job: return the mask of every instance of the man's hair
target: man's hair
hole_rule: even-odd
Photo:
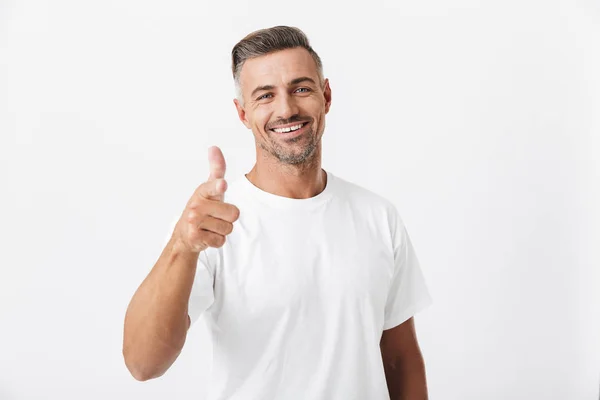
[[[317,53],[313,50],[305,33],[296,27],[282,26],[276,26],[269,28],[263,29],[252,32],[245,37],[234,46],[231,53],[232,65],[232,70],[235,86],[237,99],[243,106],[243,102],[240,79],[240,73],[243,65],[246,60],[282,50],[300,47],[306,49],[310,54],[316,63],[317,67],[320,84],[323,85],[323,69],[321,60]]]

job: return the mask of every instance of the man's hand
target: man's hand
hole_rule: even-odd
[[[174,235],[178,244],[183,246],[187,250],[195,253],[199,253],[209,247],[221,247],[225,242],[225,238],[233,229],[233,224],[239,217],[239,210],[235,205],[224,203],[224,194],[228,186],[224,179],[226,168],[225,161],[221,150],[215,146],[210,148],[208,153],[210,173],[208,179],[197,188],[188,202],[175,228]]]

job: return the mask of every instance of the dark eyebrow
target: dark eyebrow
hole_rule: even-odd
[[[295,79],[289,82],[289,85],[295,85],[306,81],[310,82],[315,85],[316,85],[316,83],[312,78],[308,77],[300,77]]]
[[[301,77],[293,79],[293,80],[288,83],[289,86],[304,82],[310,82],[315,85],[316,85],[316,83],[312,78],[308,77],[304,76],[306,77]],[[262,85],[264,86],[259,86],[254,89],[251,94],[250,97],[254,97],[255,94],[261,91],[272,90],[276,87],[272,85]]]

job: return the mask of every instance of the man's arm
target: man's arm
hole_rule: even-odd
[[[415,330],[413,316],[403,323],[393,328],[383,331],[380,346],[388,389],[391,400],[428,400],[428,396],[425,367],[423,358],[418,343]]]
[[[235,206],[224,202],[224,194],[228,186],[224,178],[226,167],[222,152],[218,147],[214,146],[209,149],[209,178],[194,191],[175,227],[172,235],[155,265],[135,293],[127,309],[124,326],[123,351],[126,366],[135,378],[142,381],[159,377],[167,371],[182,351],[191,322],[188,312],[188,305],[195,278],[199,254],[209,247],[219,248],[224,245],[226,236],[232,232],[234,223],[239,217],[240,210]]]
[[[123,354],[126,365],[132,375],[138,380],[143,381],[163,375],[178,357],[184,345],[190,324],[190,320],[187,308],[197,266],[198,254],[187,251],[178,246],[176,241],[172,238],[163,251],[157,263],[135,293],[127,309],[124,327]]]

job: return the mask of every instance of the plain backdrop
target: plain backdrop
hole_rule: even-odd
[[[323,168],[387,197],[396,204],[408,228],[435,303],[415,318],[432,400],[597,400],[600,386],[600,206],[600,5],[595,1],[374,1],[358,3],[255,1],[251,2],[157,1],[2,1],[0,12],[0,400],[41,399],[204,399],[207,391],[211,346],[204,321],[193,326],[181,355],[163,377],[142,383],[131,378],[121,355],[124,314],[131,297],[158,258],[173,219],[181,213],[190,195],[208,176],[207,148],[218,144],[228,161],[227,178],[249,172],[255,160],[254,138],[236,117],[229,56],[234,43],[253,30],[283,24],[302,28],[321,57],[334,97],[323,141]]]

